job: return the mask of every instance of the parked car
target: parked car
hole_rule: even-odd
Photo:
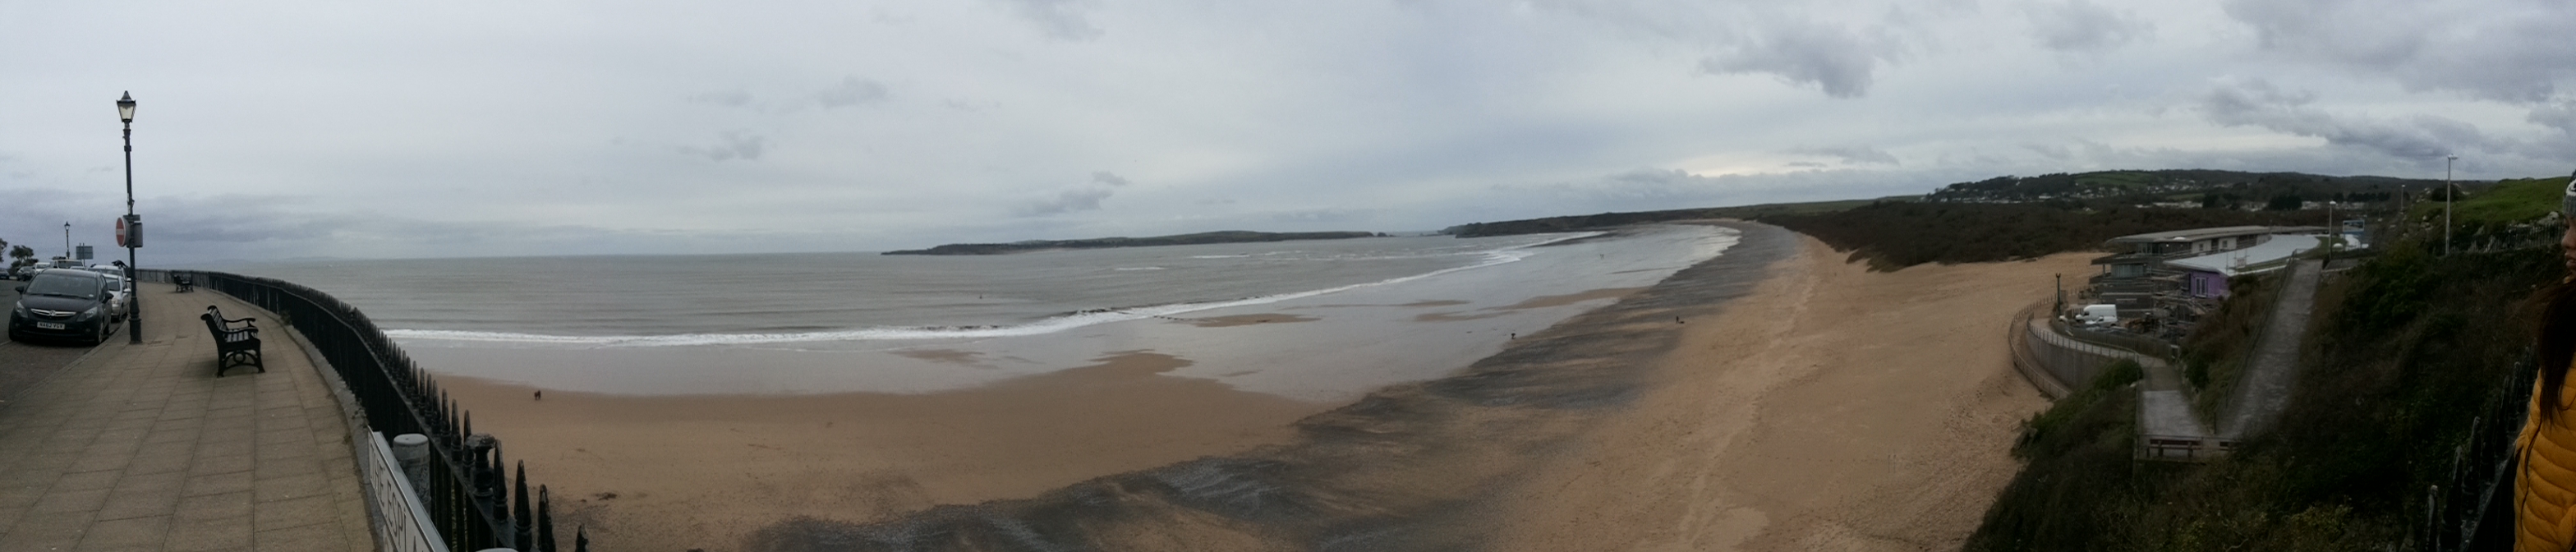
[[[85,269],[110,276],[112,280],[111,291],[114,295],[113,301],[114,321],[123,322],[132,304],[126,297],[136,292],[132,279],[123,266],[110,264],[94,264]]]
[[[111,323],[120,323],[124,322],[131,304],[126,297],[130,294],[127,281],[110,275],[106,281],[109,297],[108,302],[111,318]]]
[[[32,337],[70,338],[94,344],[102,343],[115,331],[109,287],[113,280],[108,276],[82,270],[47,270],[35,274],[26,285],[16,287],[21,296],[10,312],[7,333],[12,341],[25,341]]]

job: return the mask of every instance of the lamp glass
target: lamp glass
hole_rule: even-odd
[[[130,96],[130,91],[116,102],[121,120],[129,123],[133,120],[136,103]]]

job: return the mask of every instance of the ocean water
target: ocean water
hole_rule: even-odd
[[[874,392],[929,392],[1084,365],[1115,353],[1148,352],[1178,356],[1193,364],[1171,375],[1212,378],[1283,395],[1329,401],[1394,381],[1432,377],[1490,353],[1508,339],[1610,301],[1582,294],[1648,286],[1735,243],[1733,229],[1676,225],[1610,234],[1558,234],[1462,239],[1434,236],[1055,251],[989,256],[887,256],[870,253],[614,256],[272,262],[210,268],[285,279],[328,292],[358,307],[435,372],[557,389],[637,394]],[[1210,317],[1274,315],[1285,324],[1211,327]]]

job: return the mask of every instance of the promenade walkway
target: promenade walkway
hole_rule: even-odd
[[[297,341],[270,315],[215,292],[177,293],[168,285],[142,284],[145,343],[131,345],[123,332],[0,407],[0,551],[225,550],[366,550],[374,547],[343,411]],[[267,372],[236,368],[220,379],[214,376],[215,349],[198,314],[211,303],[232,316],[259,316]]]
[[[2045,318],[2029,320],[2028,329],[2029,335],[2057,348],[2109,359],[2128,359],[2136,361],[2142,369],[2143,379],[2140,383],[2139,430],[2144,435],[2203,440],[2213,434],[2192,414],[2190,402],[2184,392],[2183,378],[2175,367],[2161,359],[2124,350],[2079,341],[2055,332]]]
[[[2300,260],[2293,264],[2262,332],[2244,375],[2220,425],[2220,434],[2229,438],[2241,438],[2268,428],[2284,408],[2296,377],[2300,352],[2314,302],[2314,294],[2322,269],[2322,262],[2314,260]]]

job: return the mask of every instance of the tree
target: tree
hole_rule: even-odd
[[[8,255],[12,260],[7,266],[13,270],[33,263],[36,252],[30,247],[23,245],[7,247]]]
[[[2303,198],[2295,194],[2283,194],[2275,196],[2268,201],[2265,210],[2284,211],[2299,210],[2304,204]]]

